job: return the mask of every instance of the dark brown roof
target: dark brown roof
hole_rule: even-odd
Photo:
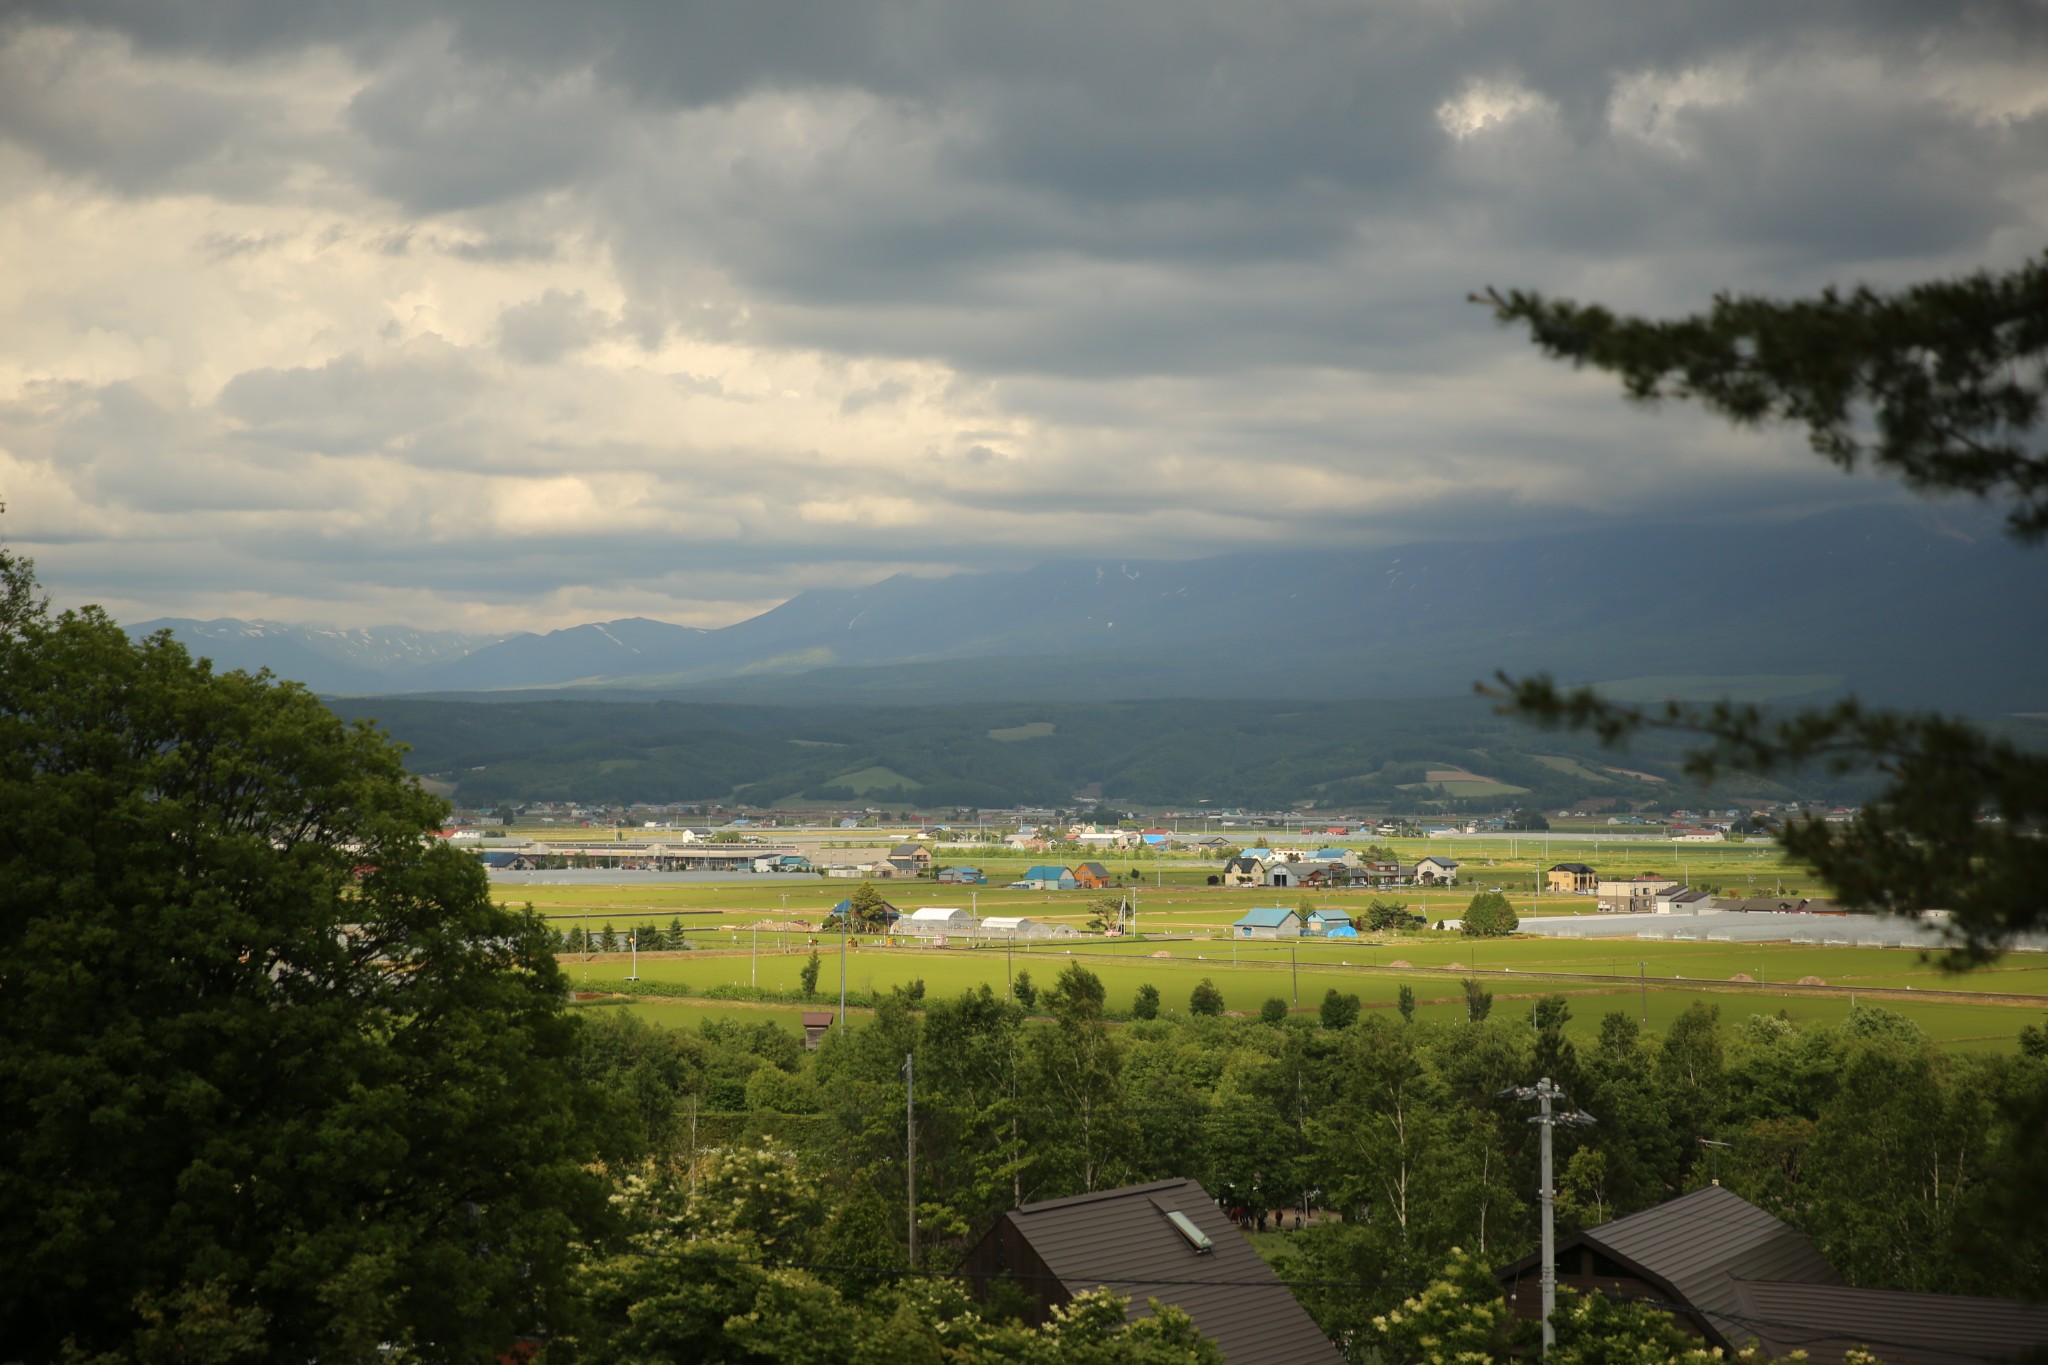
[[[1655,1284],[1667,1287],[1678,1306],[1689,1310],[1728,1347],[1746,1339],[1728,1317],[1737,1310],[1737,1280],[1765,1280],[1839,1286],[1842,1277],[1809,1240],[1785,1223],[1716,1184],[1559,1241],[1559,1255],[1576,1246],[1589,1245]],[[1530,1279],[1540,1274],[1540,1260],[1532,1255],[1502,1271],[1503,1280]]]
[[[1342,1357],[1265,1262],[1196,1180],[1174,1179],[1031,1204],[1004,1215],[1070,1295],[1105,1286],[1129,1298],[1132,1318],[1147,1315],[1146,1299],[1157,1298],[1189,1313],[1198,1329],[1219,1348],[1229,1365],[1294,1365],[1299,1362],[1335,1365]],[[1198,1253],[1166,1217],[1167,1211],[1180,1211],[1211,1239],[1212,1250]]]
[[[1737,1282],[1730,1334],[1739,1346],[1755,1339],[1774,1357],[1803,1349],[1817,1365],[1839,1361],[1847,1348],[1863,1346],[1889,1365],[1969,1365],[2013,1359],[2048,1345],[2048,1304],[1810,1284]]]

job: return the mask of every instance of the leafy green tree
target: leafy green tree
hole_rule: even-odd
[[[2030,544],[2048,537],[2048,458],[2039,439],[2048,369],[2048,255],[2001,275],[1983,272],[1886,293],[1864,287],[1787,302],[1723,294],[1706,313],[1667,322],[1617,317],[1607,310],[1518,291],[1477,295],[1503,323],[1526,323],[1538,348],[1553,357],[1615,373],[1632,400],[1690,399],[1742,426],[1782,422],[1804,427],[1815,452],[1849,472],[1868,465],[1929,496],[1957,492],[2005,502],[2009,534]],[[2039,889],[2048,879],[2048,755],[1990,736],[1962,719],[1868,709],[1855,699],[1775,716],[1752,704],[1628,706],[1608,701],[1588,687],[1565,693],[1546,675],[1516,681],[1502,674],[1503,708],[1548,727],[1590,729],[1612,747],[1647,727],[1674,731],[1704,740],[1685,760],[1687,776],[1705,784],[1728,772],[1768,775],[1822,764],[1839,773],[1867,767],[1881,775],[1881,787],[1850,822],[1794,819],[1779,834],[1787,853],[1809,866],[1849,905],[1905,915],[1936,904],[1952,910],[1951,966],[1984,961],[2048,917]]]
[[[861,932],[878,932],[887,926],[888,904],[870,882],[864,880],[849,896],[849,916],[852,927]]]
[[[822,963],[819,951],[812,949],[799,973],[802,994],[807,997],[815,996]]]
[[[1333,987],[1328,989],[1320,1007],[1319,1016],[1322,1026],[1327,1029],[1343,1029],[1352,1026],[1358,1018],[1362,1007],[1359,997],[1354,994],[1341,994]]]
[[[1224,998],[1211,979],[1204,977],[1191,992],[1189,1007],[1191,1014],[1198,1016],[1219,1017],[1225,1012]]]
[[[1477,979],[1469,977],[1462,979],[1461,984],[1467,1005],[1469,1022],[1482,1023],[1489,1016],[1493,1001],[1493,994],[1484,988]]]
[[[1119,896],[1093,899],[1087,907],[1089,915],[1088,927],[1092,932],[1104,933],[1121,924],[1127,903]]]
[[[1454,1246],[1448,1262],[1421,1292],[1403,1302],[1400,1308],[1374,1318],[1364,1340],[1376,1359],[1422,1365],[1503,1365],[1516,1358],[1527,1334],[1509,1307],[1499,1284],[1482,1261]]]
[[[1427,922],[1424,917],[1410,912],[1404,904],[1375,897],[1368,905],[1365,917],[1367,929],[1378,932],[1401,932],[1421,927]]]
[[[1413,986],[1404,983],[1397,989],[1397,1008],[1404,1022],[1413,1023],[1416,1007],[1416,998]]]
[[[1270,998],[1262,1004],[1259,1017],[1262,1023],[1272,1026],[1277,1026],[1285,1022],[1289,1013],[1288,1003],[1282,998]]]
[[[1143,983],[1137,989],[1132,1008],[1132,1013],[1135,1018],[1142,1020],[1150,1020],[1158,1017],[1161,1000],[1160,993],[1157,988],[1149,983]]]
[[[1514,934],[1519,929],[1519,920],[1505,894],[1497,891],[1482,891],[1473,896],[1463,916],[1463,932],[1466,936],[1481,937],[1500,937]]]
[[[1036,1008],[1038,997],[1038,990],[1032,981],[1028,970],[1019,970],[1011,987],[1013,995],[1024,1010],[1030,1011]]]
[[[1603,1293],[1581,1294],[1560,1286],[1552,1320],[1555,1342],[1542,1358],[1553,1365],[1722,1365],[1726,1359],[1720,1350],[1708,1347],[1678,1327],[1669,1312],[1653,1304],[1611,1297]]]
[[[600,1135],[618,1130],[570,1068],[578,1044],[548,926],[536,916],[494,905],[480,865],[431,836],[448,811],[406,775],[397,750],[369,725],[344,725],[303,688],[198,664],[165,633],[136,644],[96,608],[51,618],[34,606],[31,581],[0,553],[0,884],[0,1302],[0,1338],[18,1359],[142,1351],[150,1340],[196,1339],[204,1323],[231,1323],[274,1360],[371,1356],[386,1342],[430,1358],[483,1357],[560,1320],[571,1245],[601,1227]]]
[[[1106,1003],[1106,989],[1099,976],[1084,966],[1074,962],[1063,968],[1051,990],[1046,993],[1048,1008],[1061,1017],[1098,1018],[1103,1014]]]

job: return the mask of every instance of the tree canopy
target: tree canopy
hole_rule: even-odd
[[[1505,324],[1523,324],[1545,354],[1615,373],[1632,399],[1690,398],[1740,424],[1783,422],[1804,426],[1814,451],[1848,471],[1871,466],[1925,495],[1957,493],[2006,502],[2009,533],[2028,544],[2048,538],[2048,458],[2040,438],[2048,376],[2048,255],[2004,273],[1983,272],[1888,293],[1865,288],[1788,301],[1721,295],[1708,312],[1670,321],[1618,317],[1606,309],[1519,291],[1474,294]],[[1908,915],[1931,907],[1951,910],[1953,963],[1981,962],[2048,918],[2039,889],[2048,879],[2048,758],[1951,716],[1870,710],[1853,699],[1778,716],[1743,703],[1624,705],[1587,688],[1563,691],[1547,676],[1513,679],[1479,689],[1504,698],[1502,709],[1549,727],[1592,730],[1612,746],[1649,727],[1703,737],[1686,762],[1687,775],[1705,783],[1735,772],[1876,769],[1883,788],[1846,824],[1798,818],[1782,832],[1786,848],[1823,875],[1847,904]]]
[[[50,617],[34,596],[27,566],[0,553],[6,588],[0,634],[0,1005],[0,1337],[19,1358],[136,1350],[150,1332],[178,1337],[181,1323],[227,1324],[253,1350],[302,1359],[361,1358],[390,1343],[429,1357],[487,1356],[558,1318],[572,1245],[603,1221],[603,1187],[589,1168],[603,1116],[566,1066],[577,1045],[548,931],[533,915],[492,905],[480,866],[432,837],[446,810],[402,771],[396,750],[368,725],[344,726],[303,688],[241,673],[216,675],[163,635],[135,644],[97,609]]]

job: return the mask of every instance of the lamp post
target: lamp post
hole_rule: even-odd
[[[1565,1113],[1553,1112],[1552,1101],[1564,1099],[1566,1092],[1545,1076],[1534,1087],[1512,1086],[1497,1092],[1498,1099],[1537,1100],[1540,1112],[1527,1120],[1539,1126],[1541,1238],[1542,1271],[1541,1278],[1543,1348],[1546,1352],[1554,1343],[1554,1330],[1551,1319],[1554,1313],[1556,1280],[1554,1222],[1553,1154],[1552,1130],[1558,1126],[1580,1128],[1595,1126],[1596,1120],[1582,1110]]]

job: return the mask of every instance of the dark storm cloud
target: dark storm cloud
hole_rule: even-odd
[[[424,582],[445,602],[694,602],[767,595],[884,566],[1022,563],[1112,536],[1133,554],[1201,554],[1234,544],[1516,530],[1675,504],[1709,516],[1749,501],[1807,507],[1858,494],[1787,440],[1733,437],[1703,418],[1624,411],[1609,387],[1539,366],[1464,296],[1482,284],[1525,285],[1659,312],[1694,306],[1722,286],[1775,292],[2008,263],[2044,236],[2048,6],[1883,0],[1642,6],[1637,0],[1058,0],[1009,7],[954,0],[677,0],[673,3],[398,0],[31,0],[0,31],[0,136],[57,178],[128,203],[137,237],[182,232],[178,269],[103,285],[86,258],[69,295],[19,308],[13,344],[71,387],[0,404],[1,458],[76,494],[75,525],[107,524],[107,563],[135,572],[147,546],[204,544],[156,582],[386,600]]]

